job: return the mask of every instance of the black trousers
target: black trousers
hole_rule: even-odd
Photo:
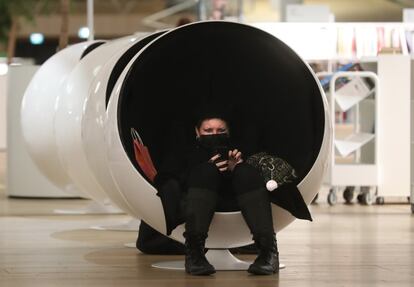
[[[237,196],[244,193],[264,187],[265,187],[264,180],[258,171],[253,167],[245,163],[238,164],[233,171],[220,172],[214,163],[202,163],[192,169],[187,182],[188,190],[192,188],[196,188],[205,190],[211,193],[211,196],[217,196],[218,198],[215,210],[219,212],[224,212],[239,211],[240,209],[237,202]]]
[[[203,163],[193,168],[190,172],[187,183],[188,188],[200,188],[208,190],[207,196],[218,197],[216,211],[222,212],[240,211],[237,201],[237,195],[239,195],[259,188],[264,187],[264,181],[256,169],[245,163],[238,164],[233,172],[229,172],[221,173],[213,163]],[[156,231],[144,222],[142,222],[140,228],[136,244],[138,249],[144,253],[151,254],[184,254],[184,245]],[[164,207],[168,206],[171,202],[179,202],[179,208],[169,206],[171,217],[180,218],[184,218],[185,208],[186,204],[192,204],[186,201],[186,191],[179,192],[177,181],[166,185],[166,191],[159,191]],[[255,249],[248,249],[245,253],[250,253],[255,252]],[[174,227],[184,222],[178,220],[174,225]],[[174,210],[182,214],[177,215]],[[167,216],[170,212],[165,212]],[[174,192],[170,191],[175,188]]]

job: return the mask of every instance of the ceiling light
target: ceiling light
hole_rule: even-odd
[[[44,43],[44,35],[41,33],[34,33],[30,34],[30,43],[34,45],[40,45]]]
[[[88,27],[81,27],[78,31],[78,37],[82,39],[88,39],[90,32]]]

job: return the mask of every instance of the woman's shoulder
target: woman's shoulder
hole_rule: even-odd
[[[206,151],[197,145],[192,145],[187,147],[186,155],[189,167],[199,163],[207,161],[210,159],[208,154],[207,151]]]

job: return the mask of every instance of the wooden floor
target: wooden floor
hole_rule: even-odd
[[[324,202],[311,206],[314,217],[314,223],[296,221],[278,234],[279,248],[282,262],[287,266],[279,275],[262,277],[250,276],[245,272],[219,272],[209,277],[197,277],[189,276],[180,271],[171,271],[161,270],[150,267],[151,263],[167,260],[179,260],[181,256],[153,256],[140,254],[136,249],[123,247],[123,243],[134,242],[136,238],[136,232],[97,231],[88,228],[94,225],[117,224],[128,221],[129,217],[125,215],[86,215],[78,216],[53,214],[53,210],[57,208],[73,209],[86,206],[90,201],[69,199],[59,200],[45,200],[11,199],[7,198],[4,186],[4,167],[0,166],[0,287],[28,286],[32,287],[63,286],[147,286],[151,287],[166,286],[170,287],[181,286],[239,286],[319,286],[414,286],[414,218],[407,203],[380,206],[338,205],[330,207]],[[253,256],[244,256],[241,258],[252,260]]]

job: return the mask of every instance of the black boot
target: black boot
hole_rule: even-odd
[[[186,221],[184,237],[185,237],[185,269],[188,274],[195,275],[209,275],[216,272],[213,266],[208,261],[205,256],[205,242],[210,224],[214,214],[217,200],[217,194],[212,190],[197,188],[189,188],[185,205],[185,213]]]
[[[263,188],[261,188],[240,194],[237,197],[242,214],[249,228],[253,235],[253,238],[259,251],[258,256],[252,265],[251,264],[247,272],[258,275],[268,275],[278,273],[279,269],[279,263],[277,245],[273,226],[273,222],[271,208],[268,191]]]
[[[268,234],[266,235],[254,235],[253,240],[254,238],[255,244],[259,246],[259,254],[253,263],[249,267],[247,271],[252,274],[259,275],[270,275],[279,272],[279,256],[276,239],[274,234]]]
[[[209,263],[205,256],[205,235],[195,235],[189,234],[185,231],[184,236],[186,238],[185,245],[186,249],[185,262],[185,269],[188,274],[195,275],[208,275],[213,274],[216,272],[214,267]]]

